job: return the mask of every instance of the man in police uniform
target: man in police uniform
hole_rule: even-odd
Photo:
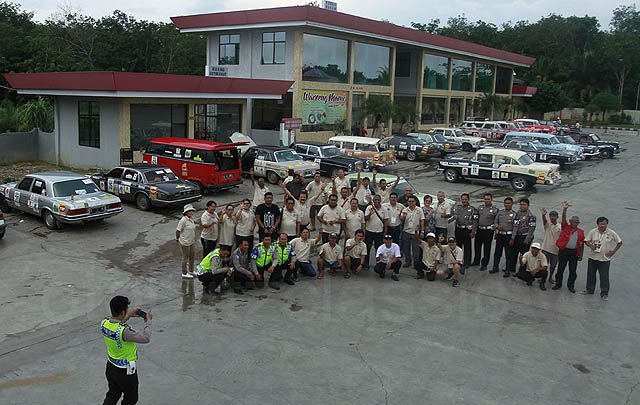
[[[461,269],[461,273],[464,274],[466,269],[471,265],[472,249],[471,239],[473,239],[477,230],[478,218],[477,210],[473,206],[469,205],[469,194],[463,193],[461,196],[461,204],[455,208],[454,214],[454,218],[456,222],[455,229],[455,237],[458,244],[463,246],[464,253],[464,257]]]
[[[116,404],[124,393],[122,404],[127,405],[136,404],[138,400],[138,390],[137,363],[138,357],[136,343],[146,344],[150,342],[152,327],[152,317],[150,313],[141,314],[140,309],[135,309],[128,313],[129,298],[122,296],[116,296],[110,300],[111,318],[105,318],[101,323],[101,329],[107,348],[108,357],[106,367],[106,376],[109,388],[103,403],[105,405]],[[125,322],[131,317],[143,317],[145,323],[143,331],[139,333],[130,328]]]
[[[256,286],[261,289],[264,285],[264,272],[266,271],[272,274],[275,269],[275,265],[273,263],[273,258],[275,254],[275,250],[273,245],[271,245],[271,235],[266,233],[261,243],[255,246],[251,255],[251,261],[252,271],[254,274],[258,273],[260,277],[256,277],[257,281]],[[271,279],[268,284],[271,286]]]
[[[494,238],[496,242],[494,253],[494,262],[492,270],[488,271],[491,273],[497,273],[499,270],[499,264],[503,254],[503,249],[505,256],[505,277],[509,277],[508,271],[511,267],[511,263],[514,259],[513,248],[514,243],[512,239],[513,229],[513,221],[515,217],[515,212],[512,210],[513,200],[510,196],[504,199],[504,209],[499,211],[495,218],[494,223],[496,231]]]
[[[195,273],[203,286],[203,292],[210,294],[215,294],[215,290],[222,282],[226,278],[232,276],[233,268],[229,260],[231,250],[229,245],[222,245],[211,252],[196,266]],[[242,289],[236,288],[233,290],[238,294],[242,294]]]
[[[529,209],[529,201],[526,197],[525,198],[520,199],[520,208],[517,212],[514,219],[512,238],[514,242],[514,254],[513,267],[507,270],[515,274],[516,270],[515,265],[519,254],[524,254],[529,251],[531,242],[533,238],[536,225],[536,218]],[[505,277],[508,277],[508,273],[505,273]]]
[[[285,272],[284,279],[285,283],[292,286],[296,284],[292,279],[293,272],[295,268],[295,252],[288,240],[287,234],[281,233],[277,244],[274,249],[275,255],[275,266],[269,280],[269,286],[274,289],[279,290],[280,288],[277,283],[279,281],[283,279],[283,271]]]
[[[486,270],[490,260],[491,247],[494,235],[494,222],[499,210],[492,204],[492,193],[484,193],[484,205],[477,208],[478,216],[478,228],[474,244],[475,255],[472,265],[475,266],[481,265],[479,270],[482,271]]]

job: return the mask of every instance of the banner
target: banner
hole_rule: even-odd
[[[303,125],[333,124],[342,120],[346,119],[347,107],[347,102],[348,92],[340,92],[316,90],[304,90],[302,96],[302,104],[301,112]]]

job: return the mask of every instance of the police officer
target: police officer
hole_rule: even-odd
[[[514,242],[514,254],[513,267],[507,270],[515,274],[516,270],[515,265],[518,258],[518,254],[523,254],[529,251],[531,241],[532,241],[536,225],[536,218],[529,209],[529,201],[526,197],[519,200],[520,208],[515,215],[513,228],[512,239]],[[509,277],[506,274],[505,277]]]
[[[284,279],[285,283],[292,286],[295,284],[292,278],[293,272],[295,268],[294,257],[295,259],[295,253],[291,245],[288,241],[288,237],[286,233],[281,233],[278,242],[275,247],[274,251],[275,255],[274,270],[269,279],[269,286],[279,291],[278,281],[282,280],[283,276],[283,271],[285,272]]]
[[[273,260],[275,253],[274,247],[271,243],[271,235],[266,233],[263,239],[264,240],[255,246],[251,255],[251,259],[252,273],[261,275],[255,279],[257,279],[256,286],[261,289],[264,285],[264,272],[274,273],[275,265],[273,264]],[[269,286],[275,289],[272,285],[270,278],[269,282]]]
[[[494,253],[494,262],[492,270],[488,271],[491,273],[497,273],[499,270],[499,264],[503,254],[503,249],[505,256],[505,273],[504,277],[509,277],[509,270],[511,267],[514,260],[514,252],[513,247],[514,243],[512,239],[513,229],[513,221],[515,217],[515,212],[512,210],[513,200],[510,196],[504,199],[504,209],[499,211],[496,216],[494,222],[496,233],[494,237],[496,243]],[[515,261],[513,265],[515,268]]]
[[[130,302],[128,298],[123,296],[114,296],[110,302],[111,318],[105,318],[101,323],[101,329],[107,349],[108,356],[105,373],[108,383],[108,391],[102,404],[108,405],[116,404],[124,393],[122,404],[136,404],[138,400],[138,388],[137,363],[138,357],[136,343],[146,344],[150,342],[152,327],[152,314],[141,312],[140,308],[127,312]],[[130,328],[125,322],[131,317],[142,317],[145,323],[143,331],[139,333]]]
[[[455,207],[454,218],[456,222],[455,229],[455,236],[458,244],[463,246],[464,256],[463,262],[461,268],[461,273],[464,274],[465,270],[471,265],[472,249],[471,239],[473,239],[477,230],[478,218],[477,210],[473,206],[469,205],[469,194],[463,193],[461,196],[461,205]]]
[[[486,270],[490,260],[491,247],[494,235],[494,222],[499,210],[492,203],[492,193],[485,193],[483,197],[485,204],[477,208],[478,216],[478,228],[474,243],[475,256],[472,265],[475,266],[481,265],[479,270],[482,271]],[[481,260],[482,250],[484,254]]]
[[[230,245],[221,245],[219,248],[215,249],[206,256],[196,267],[195,273],[202,284],[204,293],[214,294],[217,287],[221,284],[223,280],[232,275],[233,269],[229,259],[231,251]],[[233,290],[238,294],[243,294],[242,289],[236,288]]]

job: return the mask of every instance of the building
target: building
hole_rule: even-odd
[[[363,117],[359,110],[368,97],[389,97],[396,103],[411,106],[419,115],[418,129],[425,129],[433,126],[460,122],[467,116],[474,115],[474,100],[486,92],[512,96],[514,67],[530,67],[536,59],[480,45],[339,12],[311,6],[286,7],[173,17],[172,21],[183,33],[198,33],[207,35],[207,64],[204,68],[205,75],[244,78],[288,80],[295,84],[282,100],[247,100],[247,133],[259,141],[278,138],[273,132],[277,131],[282,118],[302,118],[303,124],[297,139],[326,139],[333,135],[337,126],[346,125],[346,131],[359,135],[364,127],[370,135],[376,127],[376,117]],[[385,123],[388,132],[393,123],[389,120]]]

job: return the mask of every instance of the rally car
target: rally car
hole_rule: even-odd
[[[265,177],[270,183],[275,184],[280,180],[285,178],[289,169],[293,169],[297,173],[304,177],[313,177],[315,173],[321,168],[318,163],[306,161],[294,151],[288,148],[282,147],[264,145],[262,146],[254,146],[248,149],[242,157],[241,164],[243,173],[249,173],[253,167],[255,176]]]
[[[296,142],[293,147],[296,153],[306,160],[315,162],[319,164],[321,174],[328,176],[337,176],[340,169],[347,173],[355,171],[359,165],[365,170],[369,169],[370,160],[358,158],[343,155],[338,147],[334,145],[325,144],[313,142]]]
[[[523,151],[528,153],[534,161],[555,164],[562,166],[574,164],[578,161],[578,154],[566,151],[562,151],[544,147],[544,145],[537,141],[514,138],[503,141],[502,143],[492,148],[501,148],[518,150]]]
[[[106,173],[91,174],[91,178],[102,191],[117,195],[123,200],[135,202],[138,208],[145,211],[153,207],[182,206],[200,200],[201,196],[198,186],[190,182],[181,179],[170,169],[166,167],[143,163],[117,167]]]
[[[559,165],[543,163],[536,163],[526,152],[515,150],[495,148],[479,149],[473,159],[450,158],[441,160],[436,174],[443,174],[446,181],[454,183],[462,179],[504,182],[510,182],[514,190],[523,191],[535,184],[553,185],[561,178],[558,171]]]
[[[21,181],[0,185],[0,209],[5,212],[15,209],[42,217],[47,227],[52,230],[59,229],[65,224],[99,220],[111,217],[123,212],[121,201],[118,197],[102,192],[90,177],[67,171],[51,171],[31,174],[24,177]]]
[[[486,139],[479,136],[474,136],[466,135],[461,129],[455,128],[450,128],[441,127],[437,128],[432,128],[429,132],[436,133],[442,135],[446,139],[450,141],[458,143],[462,145],[462,150],[468,152],[476,150],[487,142]]]

